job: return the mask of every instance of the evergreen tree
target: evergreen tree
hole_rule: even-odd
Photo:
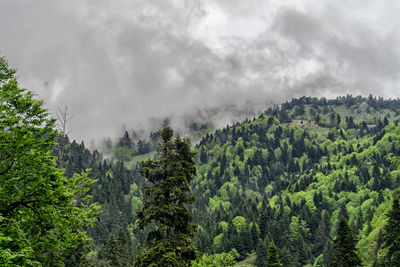
[[[268,249],[268,254],[266,264],[267,267],[278,267],[282,266],[281,262],[280,261],[278,251],[276,246],[274,242],[272,240],[271,242]]]
[[[267,256],[267,247],[264,240],[259,240],[259,241],[257,245],[256,252],[256,256],[255,265],[258,267],[265,267]]]
[[[139,172],[153,184],[145,190],[146,197],[144,205],[141,211],[137,215],[139,228],[143,229],[149,224],[153,222],[157,225],[150,231],[146,238],[146,250],[139,255],[135,263],[136,266],[190,266],[190,262],[198,258],[198,254],[197,250],[191,243],[191,239],[195,231],[197,226],[193,224],[193,218],[188,211],[186,204],[194,204],[194,197],[187,195],[191,191],[190,183],[197,171],[193,159],[194,154],[190,149],[189,145],[183,140],[179,136],[173,139],[173,130],[169,127],[162,129],[161,136],[162,141],[157,150],[156,159],[143,162]]]
[[[332,241],[330,240],[328,240],[325,245],[323,252],[323,266],[330,267],[334,265],[334,250],[333,246],[334,246]]]
[[[105,259],[111,266],[120,267],[131,266],[130,259],[130,255],[128,245],[128,239],[126,233],[121,227],[116,235],[111,235],[110,239],[107,244],[104,248],[101,254],[102,254],[100,258]]]
[[[336,238],[334,242],[334,253],[333,266],[342,267],[350,267],[361,266],[362,264],[356,248],[357,241],[353,235],[353,232],[346,219],[342,216],[340,219],[338,227],[337,234]]]
[[[201,149],[200,156],[200,160],[202,164],[206,164],[208,160],[208,157],[206,152],[203,146]]]
[[[400,266],[400,237],[399,232],[400,234],[400,212],[399,199],[394,199],[391,210],[387,213],[388,221],[384,229],[385,229],[383,237],[383,241],[382,248],[387,248],[387,253],[385,258],[385,262],[390,266]]]
[[[251,233],[251,238],[253,246],[253,249],[256,249],[257,243],[259,239],[258,231],[257,230],[256,224],[253,220],[253,222],[250,229]]]
[[[133,143],[130,137],[128,132],[126,130],[124,134],[119,140],[118,146],[119,145],[121,147],[127,147],[131,148]]]

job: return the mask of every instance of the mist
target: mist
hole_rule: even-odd
[[[129,0],[71,0],[67,1],[43,0],[1,0],[0,5],[0,51],[18,71],[20,83],[46,101],[47,106],[53,113],[66,105],[73,117],[70,126],[74,138],[87,140],[118,136],[122,129],[153,128],[166,118],[171,118],[173,127],[184,128],[188,117],[195,117],[202,121],[213,120],[218,127],[260,112],[269,105],[302,95],[331,97],[347,94],[373,95],[393,98],[400,97],[399,84],[400,57],[398,1],[259,1],[205,0],[201,1]]]

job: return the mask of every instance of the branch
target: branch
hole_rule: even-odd
[[[0,175],[4,175],[5,174],[11,169],[14,164],[14,162],[11,162],[11,163],[6,169],[1,172],[0,171]]]
[[[59,108],[58,107],[58,112],[57,116],[59,121],[59,129],[61,138],[59,143],[58,146],[58,150],[57,163],[56,165],[58,169],[61,166],[62,162],[65,152],[66,148],[65,139],[67,135],[71,133],[71,131],[67,131],[67,126],[68,122],[74,117],[68,114],[68,108],[69,107],[65,106],[64,111]]]
[[[6,217],[8,214],[20,206],[28,207],[28,204],[34,203],[38,201],[36,200],[30,200],[28,201],[18,201],[13,203],[8,206],[4,212],[2,212],[2,216]]]

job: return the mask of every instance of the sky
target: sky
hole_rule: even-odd
[[[56,114],[57,109],[66,106],[73,117],[70,123],[73,138],[89,140],[118,135],[123,127],[128,129],[150,127],[167,116],[176,120],[192,116],[215,120],[222,124],[239,118],[241,114],[260,111],[268,105],[304,95],[330,98],[340,95],[373,95],[394,98],[399,97],[400,51],[400,2],[396,0],[339,0],[331,1],[309,0],[134,0],[0,0],[0,54],[6,57],[11,65],[17,68],[20,84],[44,99],[49,110]]]

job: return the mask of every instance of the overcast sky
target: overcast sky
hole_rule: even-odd
[[[210,108],[231,105],[255,107],[304,95],[332,97],[347,94],[371,94],[387,97],[399,97],[400,45],[400,1],[344,0],[327,1],[315,0],[304,1],[294,0],[123,0],[0,0],[0,53],[8,58],[11,65],[17,67],[21,84],[45,100],[50,111],[67,105],[74,116],[71,127],[74,136],[88,139],[115,134],[124,125],[128,128],[145,124],[151,119],[172,115],[176,117]]]

